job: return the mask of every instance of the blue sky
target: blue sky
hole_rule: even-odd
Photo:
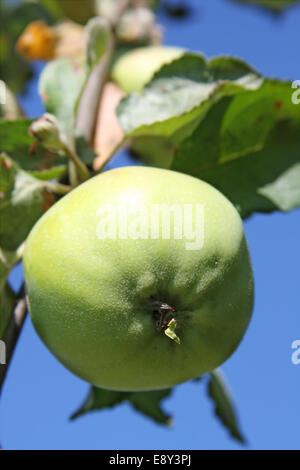
[[[0,407],[0,441],[5,449],[241,449],[240,445],[231,439],[213,415],[213,407],[206,396],[205,383],[188,383],[178,386],[171,397],[164,402],[164,408],[175,417],[172,429],[165,429],[132,410],[129,405],[124,404],[113,409],[94,413],[70,422],[68,418],[84,399],[89,386],[70,373],[48,352],[35,333],[28,317],[4,386]],[[239,414],[242,428],[250,449],[300,449],[299,421],[300,417],[299,389],[300,385],[300,366],[291,364],[292,341],[300,338],[300,311],[299,278],[300,254],[299,245],[300,209],[287,214],[255,215],[244,223],[252,259],[256,286],[255,308],[251,324],[239,349],[222,367],[230,384]],[[188,21],[172,21],[163,16],[159,18],[165,29],[165,43],[203,52],[208,57],[221,54],[235,55],[243,58],[265,75],[281,78],[300,79],[297,33],[300,22],[300,7],[292,8],[279,18],[264,13],[257,9],[234,4],[229,0],[189,1],[196,8]],[[37,94],[37,80],[32,80],[27,95],[21,99],[28,115],[36,116],[43,112]],[[20,285],[22,272],[19,266],[10,278],[14,286]],[[129,161],[121,154],[110,165],[120,165]]]

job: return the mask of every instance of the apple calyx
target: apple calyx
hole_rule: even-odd
[[[166,303],[159,301],[155,301],[153,304],[153,315],[155,322],[155,326],[158,332],[164,331],[165,335],[167,336],[178,344],[180,344],[180,338],[176,335],[175,331],[177,324],[173,314],[177,311]]]

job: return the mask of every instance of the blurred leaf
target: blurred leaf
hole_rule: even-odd
[[[96,65],[99,60],[105,52],[110,38],[110,28],[108,22],[103,18],[99,17],[95,17],[90,20],[87,24],[85,30],[87,38],[87,63],[90,68]]]
[[[0,120],[0,151],[8,153],[13,160],[22,168],[37,178],[42,179],[58,179],[66,173],[67,169],[67,159],[47,150],[40,145],[35,145],[35,139],[29,135],[28,130],[33,121],[25,118],[11,121]]]
[[[61,131],[69,145],[73,148],[74,144],[74,135],[75,111],[76,103],[86,78],[86,67],[84,58],[70,59],[64,58],[60,58],[49,63],[43,71],[40,77],[39,88],[46,110],[57,118]]]
[[[270,11],[279,12],[288,7],[296,4],[299,3],[299,0],[235,0],[236,2],[253,5],[260,6],[272,10]]]
[[[97,17],[90,20],[85,28],[87,39],[87,58],[60,58],[48,64],[45,68],[40,77],[39,88],[46,110],[57,118],[61,132],[70,148],[74,150],[75,142],[75,127],[78,108],[90,76],[94,68],[106,50],[107,44],[110,38],[110,30],[106,21],[102,18]]]
[[[32,227],[40,217],[55,201],[54,195],[46,189],[42,181],[35,178],[19,168],[6,154],[0,154],[0,245],[2,249],[11,251],[16,250],[21,243],[25,240]]]
[[[215,408],[215,414],[229,431],[232,437],[238,440],[245,445],[245,440],[240,431],[234,407],[232,398],[231,396],[223,374],[220,369],[216,369],[216,370],[210,373],[210,377],[208,385],[208,393],[209,397],[213,400]]]
[[[172,389],[158,390],[160,391],[138,392],[123,392],[107,390],[92,386],[84,403],[71,417],[72,420],[79,416],[92,411],[98,411],[105,408],[109,408],[126,401],[132,404],[134,408],[152,419],[158,423],[167,425],[170,424],[170,417],[165,414],[160,407],[160,401],[170,395]]]
[[[46,9],[46,10],[51,16],[54,20],[58,20],[63,16],[63,12],[60,6],[59,5],[59,0],[38,0],[39,4]],[[25,1],[29,2],[27,1],[31,2],[33,0],[25,0]]]
[[[77,154],[83,162],[87,165],[91,165],[94,159],[97,155],[93,150],[89,143],[82,136],[78,136],[76,139],[76,150]]]
[[[39,20],[43,20],[51,25],[55,19],[47,8],[44,6],[32,1],[32,2],[21,3],[15,6],[7,3],[1,2],[0,7],[1,22],[0,45],[0,55],[1,79],[4,80],[13,92],[19,92],[23,91],[25,83],[32,74],[31,68],[26,61],[19,56],[15,48],[16,41],[27,25],[33,21]]]
[[[65,17],[69,18],[74,21],[81,24],[85,24],[89,18],[93,17],[96,13],[95,8],[95,0],[84,0],[84,7],[82,1],[78,0],[56,0],[59,6]],[[50,0],[39,0],[43,2]]]

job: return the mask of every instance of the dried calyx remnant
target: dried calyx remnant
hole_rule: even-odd
[[[177,323],[174,317],[175,309],[167,304],[160,301],[154,301],[152,305],[153,307],[153,315],[155,322],[155,326],[158,332],[164,331],[164,332],[169,338],[173,340],[180,345],[180,338],[176,335],[175,331]]]

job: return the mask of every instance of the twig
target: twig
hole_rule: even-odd
[[[57,194],[64,195],[71,191],[71,186],[49,181],[44,181],[43,184],[46,188],[56,193]]]
[[[80,101],[78,108],[76,127],[78,133],[84,137],[87,142],[92,143],[93,140],[98,108],[101,98],[104,85],[107,79],[110,60],[114,47],[114,41],[112,37],[109,42],[107,51],[98,64],[94,68],[90,76]]]
[[[104,86],[108,77],[110,62],[115,46],[115,41],[113,33],[108,45],[107,50],[93,70],[90,76],[79,103],[78,107],[76,127],[77,131],[91,144],[93,143],[98,111]],[[107,17],[113,31],[125,10],[130,6],[132,0],[119,0],[116,4],[108,18]]]
[[[14,310],[12,314],[5,333],[4,340],[6,347],[6,364],[0,365],[0,393],[1,393],[3,384],[7,373],[8,368],[12,358],[15,346],[17,342],[23,326],[26,317],[27,311],[25,289],[24,282],[18,294],[17,302],[15,306]]]
[[[75,166],[81,181],[84,181],[90,178],[90,173],[86,165],[80,159],[76,153],[67,146],[65,146],[64,150],[67,155],[68,158],[73,162]]]
[[[69,180],[72,188],[74,188],[80,184],[77,173],[76,168],[73,161],[69,160],[68,165]]]

